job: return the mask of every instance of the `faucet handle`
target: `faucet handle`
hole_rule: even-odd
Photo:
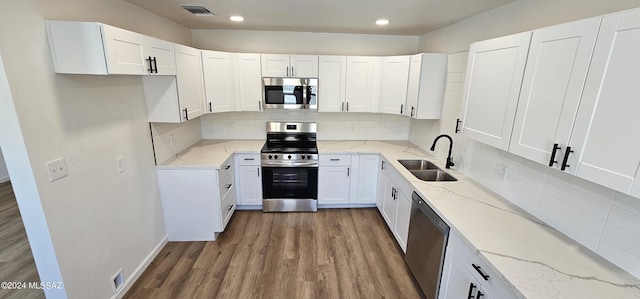
[[[449,169],[453,166],[455,166],[455,163],[454,163],[452,158],[447,158],[445,168]]]

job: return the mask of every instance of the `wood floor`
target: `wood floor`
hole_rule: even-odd
[[[264,213],[260,211],[236,211],[225,232],[214,242],[169,242],[129,291],[124,298],[359,298],[421,298],[420,294],[403,259],[402,252],[376,209],[325,209],[315,213]]]
[[[39,278],[22,220],[10,182],[0,183],[0,282],[40,282]],[[33,290],[8,290],[0,289],[0,298],[44,298],[44,291],[35,289]]]

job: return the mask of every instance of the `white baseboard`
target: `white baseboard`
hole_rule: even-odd
[[[110,298],[112,299],[121,299],[141,275],[144,271],[155,258],[161,251],[168,242],[168,236],[165,236],[156,246],[152,251],[133,272],[126,280],[124,285],[121,290]]]

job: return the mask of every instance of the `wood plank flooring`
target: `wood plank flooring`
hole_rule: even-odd
[[[13,191],[12,187],[10,182],[0,183],[0,282],[40,282],[39,278],[22,220]],[[43,290],[6,290],[0,289],[0,298],[44,298],[44,294]]]
[[[420,293],[403,259],[403,254],[381,216],[376,209],[325,209],[315,213],[264,213],[260,211],[236,211],[225,232],[214,242],[169,242],[129,291],[124,298],[359,298],[421,298]]]

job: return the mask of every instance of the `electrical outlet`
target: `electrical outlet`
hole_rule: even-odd
[[[116,158],[116,164],[117,172],[119,173],[123,173],[125,170],[125,162],[123,157],[121,156]]]
[[[49,181],[51,182],[55,181],[67,176],[68,174],[67,166],[64,157],[63,157],[50,161],[46,163],[47,173],[48,171]]]
[[[508,168],[506,165],[500,163],[496,163],[496,165],[494,171],[494,177],[502,181],[503,181],[506,179]]]
[[[112,289],[114,294],[117,294],[122,288],[124,284],[124,281],[122,273],[122,269],[119,269],[114,275],[111,279],[111,283]]]

